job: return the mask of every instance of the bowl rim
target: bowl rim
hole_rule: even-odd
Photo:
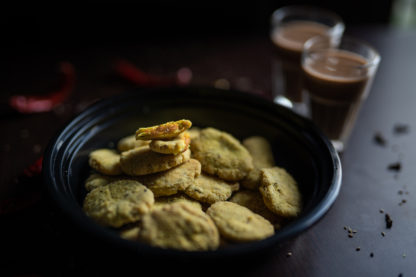
[[[122,247],[139,254],[154,255],[163,255],[167,257],[205,258],[232,257],[253,253],[270,247],[270,244],[274,244],[280,243],[305,231],[320,221],[333,205],[339,194],[342,182],[342,170],[340,157],[330,141],[315,125],[312,121],[299,115],[287,108],[248,92],[244,92],[236,90],[224,90],[211,87],[197,86],[199,87],[188,86],[186,87],[148,88],[140,88],[126,91],[123,93],[104,98],[94,103],[75,116],[60,128],[51,139],[44,153],[44,157],[42,166],[43,184],[47,192],[49,197],[58,209],[62,211],[64,215],[77,224],[77,227],[98,238],[114,243],[118,248]],[[58,186],[51,170],[49,170],[55,161],[54,157],[54,153],[59,145],[59,138],[69,130],[78,122],[83,118],[105,106],[119,98],[129,97],[129,95],[135,95],[138,91],[148,93],[154,93],[158,91],[169,91],[171,90],[179,90],[188,91],[201,90],[218,93],[224,93],[228,96],[232,97],[236,96],[245,98],[249,101],[263,105],[273,106],[274,108],[279,109],[307,125],[324,144],[327,150],[333,166],[333,175],[327,191],[318,204],[305,214],[280,230],[272,236],[263,240],[233,245],[229,247],[220,248],[214,251],[187,251],[154,247],[144,243],[131,241],[123,239],[110,230],[95,223],[84,214],[80,216],[79,210],[74,209],[74,203],[58,190]]]

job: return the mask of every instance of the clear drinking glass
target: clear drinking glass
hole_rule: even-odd
[[[317,36],[309,40],[305,43],[302,57],[302,67],[304,74],[304,87],[308,93],[310,113],[312,119],[316,124],[332,141],[336,149],[340,152],[344,150],[347,140],[356,121],[361,106],[369,94],[370,88],[381,59],[377,51],[369,45],[356,39],[345,37],[341,39],[340,43],[335,45],[330,42],[327,37]]]
[[[325,36],[331,39],[334,43],[339,40],[343,33],[345,27],[341,18],[337,15],[329,11],[314,7],[306,6],[286,6],[273,12],[271,19],[271,25],[270,38],[273,43],[275,51],[272,64],[272,91],[274,102],[288,106],[301,113],[305,113],[305,106],[302,83],[301,56],[304,42],[310,38],[319,35]]]

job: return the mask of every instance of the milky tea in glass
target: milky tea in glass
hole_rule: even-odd
[[[303,102],[303,93],[301,63],[301,57],[304,43],[309,39],[318,35],[325,36],[335,41],[339,41],[344,29],[344,25],[338,16],[330,12],[313,7],[299,6],[288,6],[277,10],[273,13],[271,19],[272,23],[270,37],[275,49],[275,54],[272,71],[274,101],[280,103],[283,98],[294,104]]]
[[[302,59],[302,66],[304,73],[304,85],[309,96],[311,118],[332,141],[335,147],[338,151],[342,151],[356,120],[361,105],[367,96],[380,60],[379,54],[371,47],[361,42],[348,38],[343,38],[338,46],[331,45],[327,38],[323,37],[316,37],[309,40],[305,43]]]

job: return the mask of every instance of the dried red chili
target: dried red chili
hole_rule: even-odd
[[[115,68],[119,75],[133,83],[139,86],[159,86],[180,85],[184,85],[189,83],[192,77],[192,71],[188,68],[182,68],[177,71],[176,76],[159,76],[146,73],[137,67],[133,64],[125,60],[118,60],[115,65]]]
[[[51,93],[35,95],[18,95],[12,96],[9,100],[10,106],[19,112],[27,114],[32,113],[46,112],[51,110],[55,107],[60,104],[68,97],[72,90],[74,85],[75,77],[75,72],[74,68],[72,64],[67,62],[60,62],[59,69],[62,76],[62,83],[60,89]]]

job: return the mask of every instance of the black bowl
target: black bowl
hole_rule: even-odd
[[[146,89],[134,91],[103,100],[93,105],[72,120],[50,143],[45,155],[43,164],[44,180],[51,197],[63,214],[67,216],[75,226],[98,239],[104,244],[137,254],[142,254],[148,257],[157,256],[191,258],[225,258],[257,253],[262,250],[269,249],[279,243],[304,231],[322,218],[334,202],[339,192],[341,183],[341,167],[339,158],[332,145],[320,131],[308,120],[283,107],[247,93],[209,88],[167,88],[165,89]],[[233,245],[213,251],[190,252],[161,249],[140,243],[121,239],[115,231],[97,224],[85,215],[82,209],[82,202],[85,195],[84,182],[90,171],[88,164],[88,154],[94,149],[104,147],[113,147],[121,137],[134,133],[139,126],[148,126],[182,118],[190,119],[194,126],[204,127],[211,126],[230,133],[240,139],[254,135],[265,136],[271,143],[277,165],[286,168],[297,180],[304,198],[304,208],[301,216],[277,232],[270,238],[255,242]]]

